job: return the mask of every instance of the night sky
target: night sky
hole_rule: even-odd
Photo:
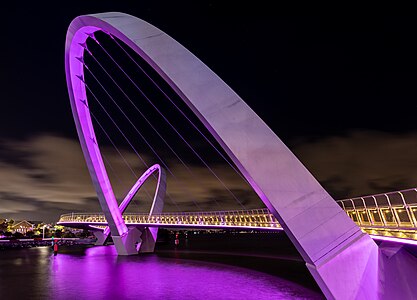
[[[64,7],[59,2],[23,4],[2,7],[2,23],[0,75],[1,89],[0,134],[0,217],[35,220],[56,221],[61,213],[73,211],[98,211],[99,207],[80,149],[68,99],[64,67],[64,50],[66,31],[71,21],[79,15],[111,11],[120,11],[136,16],[156,26],[182,44],[198,57],[225,81],[274,131],[291,149],[335,199],[385,192],[415,187],[417,183],[416,60],[417,44],[414,38],[417,27],[417,19],[404,17],[377,18],[372,16],[343,18],[339,17],[284,16],[269,6],[252,11],[250,6],[228,7],[202,0],[199,5],[167,4],[154,1],[128,1],[124,4],[113,4],[103,1],[72,1]],[[225,197],[203,170],[196,164],[194,181],[188,191],[173,185],[170,190],[184,210],[191,209],[191,201],[199,201],[204,209],[214,209],[213,200]],[[223,164],[217,163],[214,167],[236,193],[245,198],[246,192]],[[122,195],[133,182],[123,175],[118,180],[127,183],[115,191]],[[260,201],[247,196],[245,204],[249,207],[261,207]],[[122,167],[117,156],[109,150],[108,157],[118,169]],[[134,155],[126,150],[125,154],[136,167]],[[178,169],[180,180],[188,181]],[[186,198],[191,192],[197,199]]]

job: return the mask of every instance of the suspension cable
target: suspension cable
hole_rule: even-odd
[[[115,80],[102,65],[94,55],[93,56],[91,52],[88,52],[90,55],[100,67],[107,75],[117,87],[120,91],[131,104],[132,104],[136,111],[138,111],[141,116],[160,138],[168,148],[176,157],[180,162],[190,173],[190,169],[170,145],[153,125],[146,116],[137,106],[126,93]],[[88,69],[88,68],[84,62],[84,66]],[[91,70],[88,71],[92,72]]]
[[[99,126],[101,130],[105,135],[107,139],[108,139],[118,154],[122,159],[124,163],[128,168],[133,175],[136,180],[140,177],[137,175],[124,156],[115,144],[114,142],[109,135],[98,119],[94,114],[94,113],[90,111],[90,113],[92,116],[94,120]],[[144,190],[151,201],[152,203],[152,198],[150,194],[147,190],[146,187]]]
[[[171,150],[179,160],[192,176],[194,176],[193,172],[191,170],[179,156],[172,148],[168,143],[160,134],[154,127],[152,124],[145,116],[137,107],[134,103],[113,78],[101,64],[94,56],[92,56],[95,60],[106,73],[119,89],[125,96],[134,107],[140,112],[141,116],[143,116],[148,123],[161,138],[165,143]],[[84,65],[97,82],[117,106],[118,106],[119,110],[121,109],[115,102],[114,98],[110,95],[103,85],[99,80],[94,74],[92,70],[88,68],[88,66],[84,64]],[[196,207],[200,210],[201,210],[201,208],[198,204],[193,198],[192,201]],[[176,180],[177,178],[173,173],[171,170],[170,173]],[[142,139],[144,139],[145,138],[141,135]],[[186,188],[188,189],[187,185]],[[131,124],[134,126],[132,123]]]
[[[107,158],[103,153],[100,154],[102,155],[105,165],[105,166],[109,167],[110,171],[111,169],[112,174],[114,174],[117,179],[118,183],[119,181],[120,186],[123,186],[122,182],[120,178],[110,162]],[[139,206],[136,202],[137,201],[132,201],[134,202],[134,206],[136,207],[138,211],[140,211]],[[114,192],[114,189],[113,190]],[[116,198],[117,200],[117,197]]]
[[[243,204],[225,184],[199,154],[195,150],[186,140],[179,132],[169,121],[164,115],[153,103],[147,96],[132,79],[114,59],[103,46],[94,39],[93,39],[100,47],[113,62],[124,74],[132,83],[135,87],[141,94],[151,105],[161,116],[174,131],[196,156],[206,167],[219,182],[231,195],[242,208],[247,209]],[[216,200],[214,201],[220,206]]]
[[[148,169],[149,167],[142,157],[138,152],[131,142],[126,136],[111,116],[99,100],[95,94],[91,89],[85,82],[83,78],[78,77],[84,84],[87,89],[106,114],[121,134],[132,149],[139,158],[145,167]],[[176,202],[170,197],[168,193],[166,194],[168,197],[176,207],[178,211],[180,211],[178,206]]]
[[[117,103],[107,90],[101,83],[90,69],[88,67],[86,68],[95,80],[101,87],[103,90],[116,106],[119,110],[132,126],[146,144],[161,162],[163,165],[171,175],[175,177],[173,173],[172,173],[170,169],[164,161],[158,154],[154,148],[150,144],[126,114],[123,110]]]
[[[170,102],[193,127],[208,143],[220,156],[224,160],[225,160],[230,167],[248,184],[250,184],[248,181],[235,167],[221,152],[209,139],[190,119],[185,113],[172,99],[152,78],[137,62],[122,46],[112,34],[108,34],[122,50],[146,76],[158,89]],[[94,39],[98,44],[98,42],[94,37],[93,41]],[[102,48],[104,47],[99,44]]]

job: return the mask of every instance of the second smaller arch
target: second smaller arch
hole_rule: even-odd
[[[158,179],[154,196],[152,205],[150,210],[149,217],[150,217],[154,214],[161,214],[163,209],[164,203],[164,199],[166,192],[166,173],[164,169],[158,164],[154,164],[145,171],[136,182],[129,191],[119,206],[120,213],[123,214],[134,197],[145,182],[154,172],[158,171]],[[107,239],[108,235],[110,234],[110,230],[109,226],[106,226],[103,232],[104,240]]]

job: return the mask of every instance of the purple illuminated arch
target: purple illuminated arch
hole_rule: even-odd
[[[324,293],[329,298],[352,299],[370,296],[377,288],[377,265],[378,249],[370,237],[361,231],[278,137],[236,93],[211,70],[188,50],[162,31],[146,22],[127,14],[112,12],[78,17],[72,22],[67,33],[66,50],[66,73],[71,105],[82,149],[102,208],[109,225],[111,233],[119,254],[134,254],[134,249],[129,246],[133,241],[123,220],[104,166],[91,121],[83,78],[83,57],[86,39],[95,32],[100,30],[118,38],[140,55],[172,88],[196,115],[216,139],[281,225],[304,259],[309,269]],[[271,99],[274,103],[273,107],[279,112],[280,99]]]
[[[158,178],[155,193],[149,215],[150,218],[153,215],[162,213],[163,208],[164,204],[164,200],[166,189],[166,174],[163,168],[159,164],[155,164],[143,173],[127,194],[124,199],[121,203],[119,207],[120,213],[123,214],[130,203],[136,194],[145,182],[154,172],[158,171]],[[105,240],[110,232],[110,227],[106,226],[103,232]]]

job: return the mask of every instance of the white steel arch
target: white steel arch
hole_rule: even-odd
[[[84,83],[78,78],[83,78],[83,68],[82,59],[86,39],[96,31],[100,30],[118,38],[134,50],[158,72],[199,118],[224,149],[269,209],[279,221],[285,231],[305,260],[309,269],[328,298],[348,299],[366,297],[372,297],[377,289],[377,247],[368,235],[364,234],[360,230],[310,173],[275,134],[237,94],[203,63],[189,51],[169,36],[147,22],[126,14],[112,12],[78,17],[71,23],[68,31],[66,45],[66,72],[72,110],[86,161],[102,208],[111,230],[113,238],[120,254],[130,254],[134,252],[130,246],[131,241],[127,228],[123,221],[108,178],[96,140],[90,117]]]

